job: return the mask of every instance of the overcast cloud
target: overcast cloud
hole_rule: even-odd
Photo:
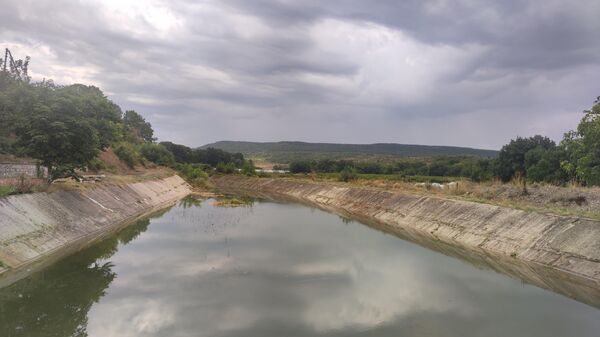
[[[195,146],[222,139],[261,141],[292,140],[356,143],[393,142],[498,148],[514,136],[541,133],[558,140],[566,130],[575,128],[582,114],[600,93],[600,0],[480,1],[303,0],[138,1],[126,0],[67,1],[2,0],[0,15],[0,41],[17,56],[31,55],[30,72],[34,79],[51,78],[62,85],[76,82],[96,85],[124,109],[136,109],[152,123],[159,138]]]

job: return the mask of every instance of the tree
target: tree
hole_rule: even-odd
[[[123,116],[123,128],[125,139],[133,143],[150,142],[154,141],[153,136],[154,132],[150,123],[145,120],[142,116],[133,110],[127,110]]]
[[[528,179],[535,182],[545,182],[559,184],[568,181],[568,176],[566,171],[562,167],[561,163],[563,163],[566,158],[566,153],[562,147],[554,147],[549,149],[545,149],[541,147],[536,147],[525,154],[525,164]]]
[[[243,165],[241,169],[242,174],[249,176],[253,176],[256,175],[256,170],[254,164],[252,160],[247,160]]]
[[[570,173],[572,177],[588,185],[600,185],[600,96],[595,101],[593,107],[589,110],[584,111],[585,115],[579,124],[576,131],[566,133],[561,145],[566,151],[568,155],[568,159],[562,163],[562,167]]]
[[[74,110],[70,106],[68,101],[59,100],[48,105],[42,104],[36,104],[33,113],[27,116],[23,123],[17,128],[18,144],[25,154],[40,160],[41,164],[47,167],[50,174],[50,180],[65,175],[75,176],[75,170],[84,168],[99,153],[100,143],[96,130],[85,120],[73,114]]]
[[[292,161],[289,165],[289,169],[291,173],[311,173],[313,164],[309,161]]]
[[[174,156],[176,163],[192,163],[192,149],[184,145],[177,144],[170,142],[162,142],[158,144],[163,146],[169,150]]]
[[[24,60],[20,59],[14,59],[9,49],[5,47],[5,55],[4,59],[0,58],[0,72],[7,74],[12,78],[20,81],[29,82],[30,78],[28,74],[28,69],[30,58],[28,55]]]
[[[159,165],[168,166],[172,166],[176,163],[173,155],[167,148],[162,145],[154,143],[145,143],[141,145],[140,150],[141,155],[148,160]]]
[[[31,112],[35,99],[33,87],[28,83],[12,78],[9,73],[0,71],[0,152],[13,153],[15,152],[14,144],[16,139],[14,133],[19,121],[27,112]]]
[[[80,84],[75,84],[58,88],[57,94],[63,96],[72,103],[82,119],[87,119],[91,125],[95,128],[98,133],[101,149],[103,150],[114,144],[121,138],[122,130],[122,112],[119,106],[108,99],[99,88]]]
[[[216,166],[216,171],[220,173],[229,174],[235,173],[236,172],[236,168],[233,164],[232,162],[227,163],[227,164],[223,162],[219,162]]]
[[[244,156],[240,153],[231,153],[224,151],[220,149],[212,148],[208,148],[206,149],[197,149],[193,150],[191,156],[192,162],[197,163],[204,163],[209,165],[215,167],[220,163],[227,164],[231,163],[234,168],[241,168],[244,163]]]
[[[518,137],[515,139],[510,141],[508,145],[503,146],[499,154],[497,162],[497,175],[505,182],[514,178],[518,178],[522,179],[523,185],[523,193],[527,193],[526,182],[527,178],[526,161],[526,153],[536,148],[549,149],[553,148],[557,145],[547,137],[537,135],[529,138]]]
[[[51,81],[32,83],[10,76],[3,72],[0,76],[0,120],[2,127],[0,134],[0,150],[18,155],[26,155],[38,159],[42,165],[47,166],[52,178],[68,175],[75,176],[75,169],[85,169],[90,161],[102,150],[115,142],[121,135],[121,111],[119,107],[106,98],[98,88],[84,85],[58,86]]]

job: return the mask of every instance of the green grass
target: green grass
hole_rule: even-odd
[[[15,188],[11,186],[1,186],[0,184],[0,197],[4,197],[12,194],[15,192]]]
[[[1,259],[0,262],[0,268],[8,269],[8,267]]]
[[[254,200],[250,198],[248,198],[222,197],[224,198],[218,198],[213,204],[214,206],[221,207],[250,207],[254,204]]]

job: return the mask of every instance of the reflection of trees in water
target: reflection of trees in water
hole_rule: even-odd
[[[187,196],[179,201],[179,207],[181,207],[185,209],[195,207],[201,207],[202,205],[203,200],[193,196]]]
[[[339,219],[345,224],[349,224],[354,223],[354,220],[352,218],[340,215],[338,215]]]
[[[0,336],[6,337],[15,336],[35,337],[40,336],[48,337],[55,336],[87,336],[87,314],[92,305],[105,295],[105,291],[116,276],[112,269],[112,263],[100,261],[109,258],[117,252],[119,243],[126,244],[138,237],[141,233],[147,230],[151,219],[144,219],[126,228],[118,234],[78,253],[58,262],[52,266],[12,285],[0,290]]]

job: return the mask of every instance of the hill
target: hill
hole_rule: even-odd
[[[312,159],[342,159],[365,160],[391,160],[395,157],[422,157],[445,156],[468,156],[495,157],[499,151],[463,147],[418,145],[389,143],[361,144],[314,143],[285,141],[281,142],[255,142],[233,141],[221,141],[205,145],[201,148],[213,147],[230,152],[240,152],[249,158],[278,163],[288,163],[293,160]]]

